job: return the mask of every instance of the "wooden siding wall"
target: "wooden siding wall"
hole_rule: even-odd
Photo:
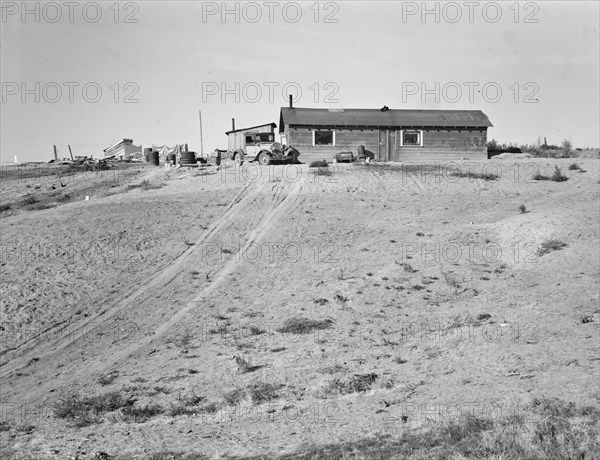
[[[364,145],[366,150],[373,152],[376,160],[386,161],[387,142],[389,142],[389,161],[451,161],[464,159],[477,160],[487,159],[487,129],[468,129],[454,130],[438,129],[423,130],[423,147],[400,147],[400,130],[392,129],[387,130],[369,129],[336,129],[335,140],[336,146],[312,146],[312,130],[305,128],[290,128],[286,126],[285,131],[288,136],[288,144],[301,151],[300,160],[306,163],[311,161],[323,159],[332,161],[336,153],[343,151],[352,151],[356,154],[360,145]],[[380,150],[380,141],[382,145]]]
[[[332,161],[337,153],[344,151],[351,151],[357,154],[359,145],[364,145],[366,150],[370,150],[377,156],[379,148],[379,129],[351,130],[335,130],[335,146],[312,146],[313,140],[312,130],[303,128],[290,128],[288,134],[288,144],[300,151],[300,161],[307,163],[312,161],[324,159],[328,161]]]

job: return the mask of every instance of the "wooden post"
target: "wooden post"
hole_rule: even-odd
[[[72,161],[74,161],[73,155],[72,152],[70,145],[68,145],[68,147],[70,155]]]
[[[202,127],[201,110],[199,110],[199,115],[200,133],[201,151],[200,153],[203,158],[203,144]]]
[[[58,161],[57,150],[56,145],[53,146],[54,150],[54,157],[55,161]]]

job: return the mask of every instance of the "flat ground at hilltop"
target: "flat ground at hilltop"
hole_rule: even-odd
[[[0,376],[2,403],[1,457],[5,458],[92,459],[96,451],[142,459],[160,451],[200,452],[211,458],[278,455],[402,433],[419,433],[466,413],[493,419],[523,413],[539,397],[599,408],[600,166],[595,159],[529,160],[419,165],[330,165],[329,173],[306,166],[227,166],[221,171],[168,170],[146,166],[122,172],[77,173],[65,178],[24,177],[2,181],[2,252]],[[536,173],[551,177],[557,166],[568,179],[562,182],[532,180]],[[463,172],[497,174],[496,180],[453,175],[458,165]]]

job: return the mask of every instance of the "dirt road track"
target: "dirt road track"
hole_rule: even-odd
[[[202,253],[204,244],[231,227],[251,209],[258,222],[247,235],[244,243],[239,250],[244,252],[253,244],[259,243],[268,233],[273,224],[292,210],[302,187],[302,177],[298,181],[260,182],[249,182],[243,185],[224,211],[188,249],[144,285],[132,290],[119,299],[110,300],[105,311],[78,325],[42,352],[39,346],[34,351],[39,364],[28,380],[32,380],[27,398],[36,399],[48,390],[47,385],[57,386],[52,376],[56,368],[48,366],[58,359],[70,361],[61,371],[69,376],[69,381],[81,381],[91,374],[102,373],[159,337],[184,318],[193,309],[202,305],[202,301],[234,271],[239,264],[232,253],[228,259],[217,265],[211,265],[211,276],[193,296],[179,299],[178,306],[175,310],[167,308],[161,297],[168,285],[171,291],[184,292],[174,288],[186,283],[190,272],[202,270],[203,260]],[[14,392],[22,394],[23,387],[13,389],[10,384],[10,376],[29,367],[29,362],[33,355],[26,350],[33,350],[37,343],[35,337],[7,354],[9,358],[25,347],[25,353],[3,366],[0,381],[4,381],[5,398]],[[111,334],[96,336],[90,341],[90,334],[116,319],[125,320],[131,324],[139,325],[134,340],[111,342]],[[94,360],[88,357],[95,354]],[[85,363],[75,358],[82,358]]]

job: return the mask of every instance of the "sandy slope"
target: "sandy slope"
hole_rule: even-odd
[[[482,414],[505,413],[541,394],[598,405],[599,349],[599,175],[598,160],[577,160],[587,172],[566,171],[572,160],[494,161],[488,172],[499,171],[500,180],[488,182],[450,176],[447,169],[429,165],[427,174],[335,164],[332,176],[319,176],[305,166],[263,168],[259,178],[255,167],[241,171],[230,168],[213,175],[148,169],[138,177],[168,184],[159,190],[136,190],[2,218],[3,244],[11,243],[12,250],[3,251],[3,333],[0,378],[5,421],[36,426],[31,432],[1,432],[5,454],[31,453],[42,458],[63,458],[83,452],[135,453],[140,455],[168,448],[218,455],[242,455],[291,451],[307,443],[319,444],[424,426],[427,420],[470,409]],[[162,414],[142,424],[123,423],[117,415],[91,427],[75,428],[52,417],[51,404],[65,388],[90,395],[116,389],[136,396],[140,403],[174,404],[178,396],[192,392],[220,405],[226,392],[260,382],[282,384],[277,400],[257,406],[246,398],[238,407],[224,406],[217,413],[173,417]],[[345,395],[323,393],[331,379],[369,373],[379,376],[370,391]],[[96,252],[75,251],[74,256],[29,257],[15,254],[14,247],[37,242],[62,248],[73,242]],[[287,318],[333,319],[334,328],[305,335],[283,334],[277,330]],[[570,177],[566,183],[530,181],[532,172],[552,173],[555,163]],[[534,252],[544,240],[552,238],[568,243],[564,249],[539,257]],[[239,373],[232,355],[243,355],[259,368],[253,372]],[[110,385],[100,386],[97,378],[115,369],[120,374]],[[251,336],[250,324],[266,332]],[[528,212],[520,215],[518,205],[525,204]]]

